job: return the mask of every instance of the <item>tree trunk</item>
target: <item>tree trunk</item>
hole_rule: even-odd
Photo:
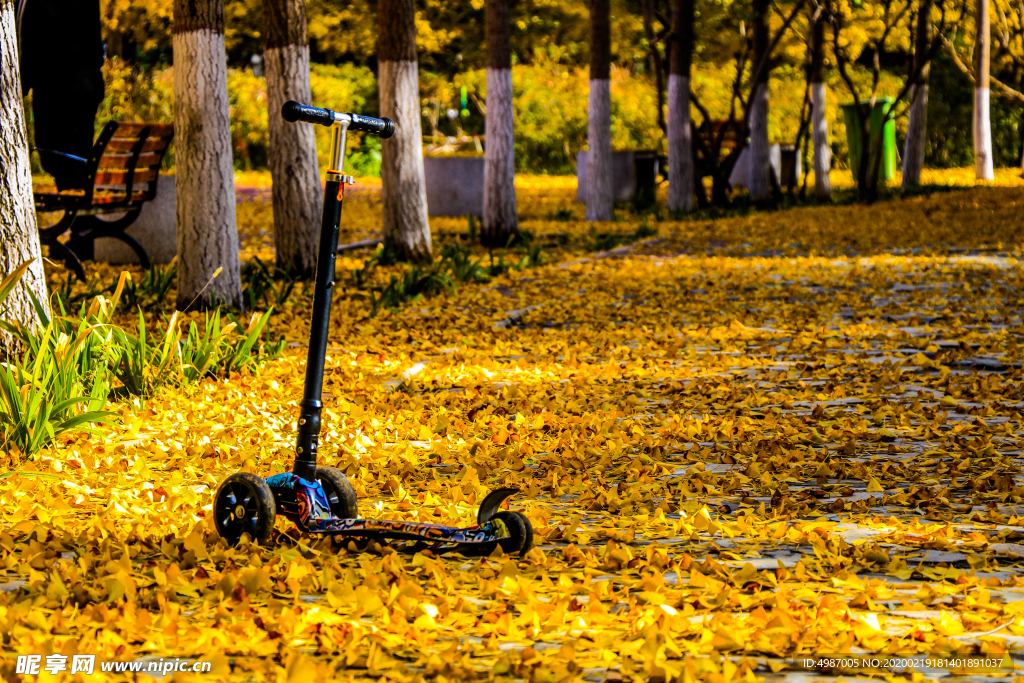
[[[903,162],[903,187],[919,184],[924,162],[926,133],[929,80],[929,54],[932,38],[931,9],[932,5],[931,0],[922,0],[919,8],[916,32],[915,49],[913,68],[918,75],[911,87],[906,140]]]
[[[37,318],[29,291],[47,308],[48,302],[34,205],[26,126],[22,98],[14,3],[0,1],[0,185],[0,245],[0,278],[9,274],[25,261],[34,260],[20,283],[11,293],[2,306],[3,318],[12,322],[16,321],[28,326],[33,326]],[[12,338],[5,334],[0,336],[0,350],[6,354],[17,353],[18,347]]]
[[[669,169],[668,210],[689,212],[694,208],[695,196],[695,179],[694,156],[690,110],[690,80],[693,44],[694,0],[673,0],[672,13],[673,30],[671,40],[668,92],[668,157]]]
[[[278,267],[304,279],[312,277],[315,271],[323,195],[320,179],[313,126],[292,124],[285,121],[280,114],[282,105],[290,100],[312,105],[309,79],[310,61],[306,25],[305,0],[263,0],[263,12],[266,43],[264,56],[269,122],[269,163],[272,179],[272,194],[276,259]]]
[[[395,120],[396,134],[382,145],[382,171],[383,235],[386,244],[405,260],[421,262],[431,261],[431,238],[428,219],[422,147],[422,140],[415,32],[415,5],[413,0],[378,0],[378,50],[381,115]]]
[[[238,238],[236,220],[224,34],[223,0],[174,0],[173,57],[173,86],[174,100],[178,274],[177,309],[182,310],[194,308],[204,309],[221,304],[242,307]]]
[[[511,67],[511,44],[510,40],[511,18],[510,0],[486,0],[486,40],[487,44],[485,158],[483,215],[481,234],[482,243],[488,247],[504,247],[518,232],[517,208],[515,191],[514,140],[514,120]]]
[[[976,34],[974,51],[975,87],[973,126],[973,138],[976,178],[980,180],[990,180],[994,179],[990,115],[990,50],[991,46],[990,23],[988,0],[976,0],[977,11],[976,22]]]
[[[826,102],[827,88],[824,82],[824,64],[825,42],[824,33],[826,19],[822,11],[814,22],[812,29],[811,94],[812,108],[812,124],[813,164],[815,180],[815,194],[821,198],[830,198],[832,190],[830,180],[831,152],[826,114]]]
[[[588,117],[588,133],[587,176],[585,219],[589,221],[609,221],[613,219],[612,155],[611,149],[610,54],[610,13],[609,0],[591,0],[590,15],[591,30]]]
[[[763,200],[769,196],[771,189],[771,180],[770,151],[768,137],[768,82],[769,70],[768,66],[769,32],[769,0],[753,0],[754,15],[752,28],[753,34],[753,67],[755,71],[761,67],[753,88],[750,116],[750,169],[749,192],[753,200]]]

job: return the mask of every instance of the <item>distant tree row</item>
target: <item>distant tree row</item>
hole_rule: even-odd
[[[923,163],[930,62],[945,49],[975,86],[973,139],[977,177],[990,180],[993,170],[989,104],[991,93],[1024,102],[1020,87],[1024,58],[1022,7],[1005,0],[797,0],[712,3],[701,0],[590,0],[588,8],[573,0],[470,0],[352,0],[345,2],[290,0],[105,0],[103,7],[109,48],[128,56],[169,49],[174,71],[179,258],[178,306],[241,305],[226,78],[228,51],[244,55],[261,39],[271,123],[269,149],[278,265],[308,277],[314,266],[321,195],[314,142],[308,126],[286,125],[279,120],[279,104],[289,99],[309,101],[310,44],[329,59],[350,57],[376,63],[381,114],[397,121],[399,134],[383,145],[383,238],[400,256],[417,262],[432,258],[423,173],[418,73],[421,54],[438,70],[453,72],[483,64],[486,68],[485,200],[481,236],[487,246],[504,246],[517,236],[511,67],[539,52],[589,64],[587,220],[600,221],[612,218],[609,70],[616,60],[652,74],[659,90],[659,116],[668,140],[669,209],[689,212],[699,203],[725,202],[729,176],[741,151],[750,148],[750,196],[757,201],[770,197],[776,183],[769,166],[768,85],[773,69],[784,63],[805,67],[807,76],[797,147],[811,145],[817,195],[828,196],[829,142],[824,113],[826,69],[835,69],[855,103],[862,144],[856,162],[858,187],[869,193],[876,189],[883,136],[869,124],[883,69],[909,54],[895,102],[883,117],[909,116],[904,157],[904,184],[918,184]],[[729,118],[717,128],[692,87],[693,70],[703,63],[730,64],[735,77],[727,94]],[[36,233],[28,175],[16,174],[19,191],[6,194],[0,210],[5,236]],[[20,168],[23,122],[5,105],[1,130],[10,168]],[[17,73],[11,2],[0,4],[4,25],[4,76]],[[15,77],[3,81],[4,102],[20,100]],[[710,198],[697,172],[697,158],[703,159],[701,173],[712,177]],[[699,112],[706,128],[695,133],[693,111]],[[730,129],[736,144],[726,149],[722,142]]]

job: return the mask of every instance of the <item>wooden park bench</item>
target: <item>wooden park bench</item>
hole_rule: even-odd
[[[126,243],[138,256],[143,268],[149,269],[150,263],[146,250],[126,230],[138,217],[145,203],[155,198],[157,190],[158,172],[173,136],[173,126],[169,124],[112,122],[106,124],[96,141],[88,159],[61,155],[86,165],[87,171],[86,187],[82,189],[34,193],[37,213],[64,212],[53,226],[40,229],[40,242],[50,247],[51,258],[59,258],[82,280],[86,279],[81,261],[93,258],[93,241],[99,237],[110,237]],[[113,220],[100,220],[98,215],[125,214]],[[70,229],[70,236],[65,244],[57,239]],[[62,154],[47,150],[38,150],[44,154]]]
[[[695,126],[693,131],[694,149],[696,160],[697,177],[703,178],[716,172],[721,159],[722,151],[726,152],[726,156],[737,147],[740,140],[740,132],[743,128],[743,121],[721,120],[705,120],[699,127]],[[709,158],[717,151],[718,158]]]
[[[730,163],[730,174],[732,166],[738,159],[731,159],[740,143],[740,132],[744,130],[743,121],[718,120],[708,120],[693,129],[696,172],[698,179],[716,174],[723,163]],[[794,186],[798,183],[801,172],[799,154],[794,143],[779,142],[771,144],[780,146],[780,168],[772,176],[772,184]]]

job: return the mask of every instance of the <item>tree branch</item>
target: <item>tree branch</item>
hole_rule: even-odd
[[[942,45],[947,53],[952,59],[955,65],[968,79],[972,85],[976,85],[973,69],[964,64],[951,41],[944,36],[940,36]],[[1024,93],[1017,91],[994,76],[990,76],[990,82],[996,85],[1001,92],[997,92],[997,95],[1001,95],[1007,98],[1024,103]]]

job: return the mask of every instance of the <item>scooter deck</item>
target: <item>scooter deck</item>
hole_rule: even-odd
[[[368,538],[380,538],[454,544],[475,544],[495,542],[509,537],[509,533],[500,520],[491,520],[482,526],[466,527],[453,527],[434,524],[393,520],[355,519],[344,519],[332,518],[309,523],[301,528],[308,533]]]
[[[504,488],[489,492],[478,509],[477,525],[472,527],[457,527],[419,522],[357,518],[338,518],[332,514],[327,494],[319,482],[306,480],[289,471],[265,479],[276,500],[278,514],[291,520],[303,532],[317,534],[418,541],[422,542],[460,545],[492,543],[506,539],[511,535],[505,524],[494,516],[504,501],[519,491],[514,488]]]

